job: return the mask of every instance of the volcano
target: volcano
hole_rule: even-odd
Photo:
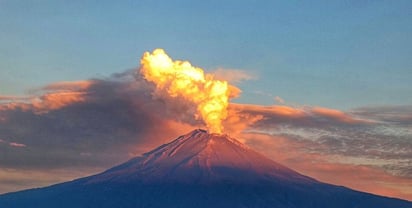
[[[79,208],[94,207],[98,208],[111,207],[121,208],[142,207],[244,207],[315,208],[323,207],[346,208],[368,207],[393,208],[412,208],[412,202],[370,194],[353,190],[340,186],[323,183],[292,170],[267,158],[227,135],[219,134],[209,134],[206,130],[197,129],[155,149],[99,174],[47,187],[0,195],[0,207],[14,208],[27,207],[56,208],[75,207]]]

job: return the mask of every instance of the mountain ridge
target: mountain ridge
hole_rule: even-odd
[[[131,175],[137,175],[145,180],[153,179],[151,180],[163,180],[185,182],[181,179],[191,182],[195,181],[212,182],[205,175],[220,179],[222,174],[221,167],[225,167],[226,171],[233,170],[233,172],[245,172],[245,174],[256,174],[252,177],[241,178],[244,183],[249,178],[256,179],[257,177],[263,180],[264,177],[268,177],[272,174],[276,177],[286,180],[297,178],[306,182],[315,182],[316,180],[300,174],[263,156],[235,139],[223,134],[208,134],[205,130],[197,129],[170,142],[144,154],[140,157],[134,158],[121,165],[121,171],[125,171],[127,164]],[[115,167],[106,171],[101,174],[109,177],[119,175],[114,172],[120,167]],[[156,170],[149,175],[141,174],[148,171],[155,166]],[[231,178],[225,177],[225,179],[240,182],[237,178]],[[199,174],[193,173],[193,170],[197,170]],[[154,173],[159,174],[169,174],[165,175],[153,175]],[[239,173],[234,175],[240,177]],[[233,174],[225,174],[230,176]]]

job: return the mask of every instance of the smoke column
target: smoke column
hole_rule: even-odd
[[[214,79],[213,75],[204,73],[203,69],[193,66],[187,61],[173,60],[167,55],[163,49],[155,49],[152,53],[148,52],[145,52],[141,60],[140,72],[146,80],[155,84],[156,90],[166,94],[171,97],[182,99],[182,102],[188,102],[196,106],[197,112],[204,122],[211,133],[222,133],[223,129],[222,122],[228,115],[227,109],[232,90],[237,88],[229,85],[227,81],[218,80]]]

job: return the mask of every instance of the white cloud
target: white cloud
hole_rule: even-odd
[[[211,72],[214,76],[215,74],[216,79],[225,80],[229,82],[230,83],[239,83],[243,81],[252,80],[258,79],[257,78],[257,76],[245,70],[233,69],[229,69],[219,68]]]

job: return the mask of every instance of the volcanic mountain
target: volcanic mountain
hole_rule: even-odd
[[[119,208],[144,207],[271,207],[306,208],[317,207],[352,208],[363,207],[412,208],[412,202],[370,194],[320,182],[312,178],[300,174],[259,154],[227,135],[215,134],[210,134],[206,131],[198,129],[193,131],[155,149],[99,174],[47,187],[0,195],[0,207],[14,208],[27,207],[58,208],[73,207]]]

